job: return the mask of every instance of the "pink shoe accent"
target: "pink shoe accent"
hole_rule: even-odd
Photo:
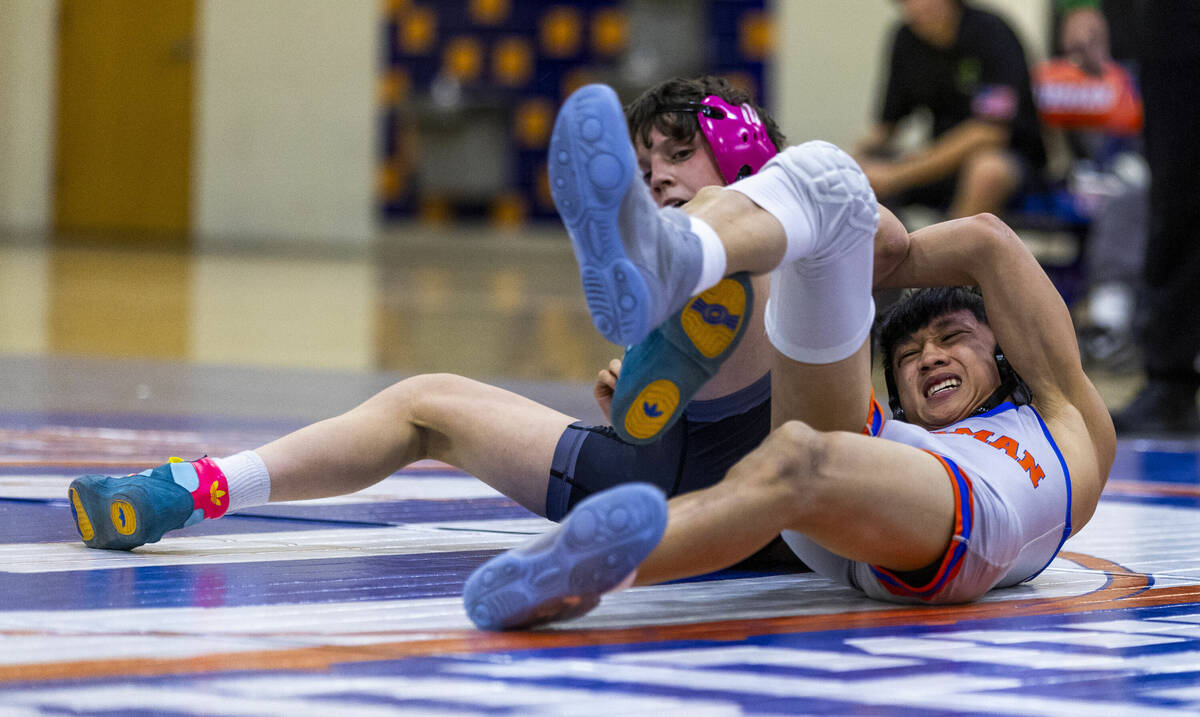
[[[218,518],[225,514],[229,504],[229,489],[226,477],[211,459],[203,458],[192,462],[199,479],[199,486],[192,494],[195,507],[203,510],[204,518],[210,519]]]

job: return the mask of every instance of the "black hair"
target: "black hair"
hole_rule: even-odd
[[[897,345],[938,318],[964,310],[971,312],[980,323],[988,324],[983,298],[978,289],[971,287],[931,287],[906,291],[877,321],[875,331],[891,409],[895,418],[904,421],[904,411],[900,405],[893,364]],[[1032,399],[1031,391],[1010,365],[997,344],[994,351],[1001,384],[985,402],[976,409],[976,413],[990,410],[1008,398],[1018,405],[1028,404]]]
[[[735,107],[746,102],[754,108],[765,126],[768,136],[776,148],[786,147],[786,139],[771,115],[756,103],[749,92],[736,87],[723,77],[707,75],[694,78],[673,78],[660,83],[646,90],[628,105],[625,110],[631,136],[635,142],[641,142],[646,149],[650,147],[650,131],[656,129],[671,140],[683,143],[689,142],[701,128],[694,112],[664,112],[662,108],[690,103],[698,103],[710,95],[715,95]]]

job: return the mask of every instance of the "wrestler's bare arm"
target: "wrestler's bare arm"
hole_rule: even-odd
[[[989,213],[934,225],[910,234],[907,255],[884,280],[883,287],[975,285],[981,288],[990,325],[1010,362],[1034,392],[1036,404],[1048,420],[1077,412],[1092,448],[1099,482],[1102,486],[1115,450],[1115,435],[1109,414],[1097,390],[1083,371],[1071,317],[1059,293],[1023,242],[1004,222]]]

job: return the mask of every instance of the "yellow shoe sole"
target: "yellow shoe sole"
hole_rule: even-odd
[[[681,314],[680,322],[685,333],[699,352],[707,358],[714,358],[726,351],[738,335],[742,322],[747,320],[746,311],[747,297],[745,287],[736,280],[727,278],[697,296]]]
[[[656,436],[675,412],[680,400],[680,393],[676,383],[666,379],[659,379],[645,386],[636,398],[625,416],[624,425],[625,431],[636,439],[643,440]]]
[[[70,497],[74,511],[78,530],[84,542],[92,540],[95,535],[94,529],[88,517],[76,490],[72,487],[70,490]]]

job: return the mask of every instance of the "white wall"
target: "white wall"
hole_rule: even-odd
[[[300,257],[291,258],[202,253],[192,261],[190,279],[189,360],[211,364],[310,367],[352,370],[370,370],[377,367],[375,324],[379,279],[371,260],[366,255],[341,259]]]
[[[375,85],[379,64],[378,0],[199,0],[197,26],[195,143],[193,155],[193,229],[201,240],[239,238],[367,243],[374,232]],[[774,0],[778,24],[776,66],[770,77],[775,114],[793,142],[818,137],[849,145],[866,129],[878,91],[888,30],[897,17],[894,0]],[[0,0],[0,230],[40,233],[52,225],[52,201],[57,2],[53,0]],[[1041,56],[1046,48],[1048,0],[982,0],[1009,17],[1032,55]]]
[[[375,0],[204,0],[199,6],[196,76],[196,124],[193,181],[193,228],[201,241],[249,236],[256,239],[367,242],[374,232],[375,90],[378,71],[379,3]]]
[[[375,158],[374,93],[378,68],[379,6],[376,0],[202,0],[198,2],[192,228],[199,238],[244,238],[367,243],[375,231],[373,189]],[[52,228],[58,2],[54,0],[0,0],[0,231],[39,234]]]
[[[895,0],[774,0],[773,7],[778,22],[774,70],[769,79],[775,114],[791,143],[820,138],[848,148],[867,131],[881,88],[891,29],[900,20]],[[1018,34],[1031,58],[1044,58],[1049,36],[1049,0],[980,0],[975,4],[987,6],[1007,19]]]
[[[51,186],[53,179],[53,162],[57,3],[50,0],[0,0],[0,231],[37,234],[48,230],[52,220]]]
[[[43,247],[20,244],[0,244],[0,306],[5,307],[0,313],[0,354],[22,354],[41,353],[47,351],[50,345],[49,327],[51,258]]]

